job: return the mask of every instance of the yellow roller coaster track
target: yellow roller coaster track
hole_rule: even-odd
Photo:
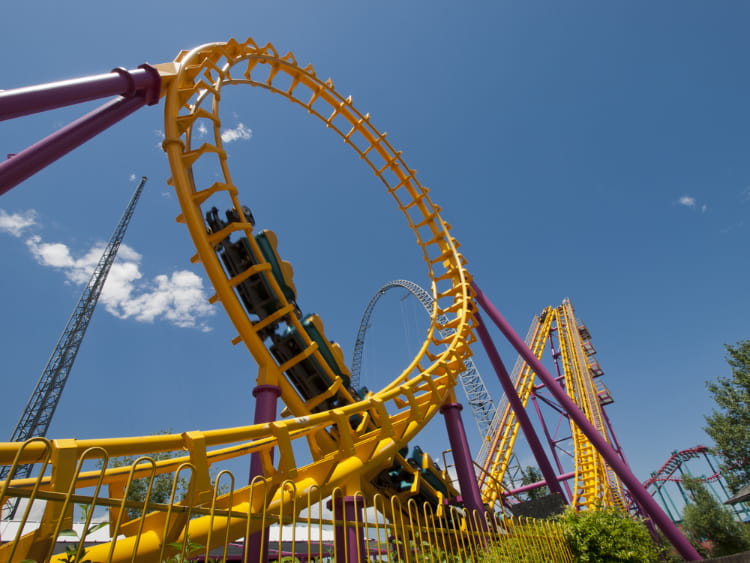
[[[489,435],[486,439],[487,447],[481,452],[479,482],[483,503],[488,506],[495,506],[503,494],[502,480],[506,473],[520,428],[516,415],[508,402],[504,401],[499,404]],[[536,378],[536,374],[527,363],[521,362],[515,367],[513,375],[514,386],[524,408],[532,393]],[[544,316],[544,321],[535,320],[526,341],[537,358],[541,358],[553,317]]]
[[[568,395],[581,409],[584,414],[604,438],[609,440],[603,412],[572,305],[566,298],[559,307],[546,307],[532,324],[527,343],[536,357],[540,359],[553,333],[557,335],[558,349],[564,386]],[[599,506],[616,506],[625,512],[626,506],[622,484],[590,441],[571,419],[570,423],[575,467],[572,504],[578,510],[595,508]],[[491,432],[486,441],[489,445],[484,451],[480,459],[482,469],[479,478],[483,501],[486,505],[493,506],[502,499],[502,481],[521,426],[508,402],[499,405]],[[521,402],[525,406],[538,382],[536,374],[527,363],[521,362],[514,371],[514,386]]]
[[[571,303],[566,298],[561,306],[555,309],[560,350],[566,389],[570,397],[574,400],[601,435],[608,439],[608,435],[601,406],[582,344],[577,323]],[[575,462],[575,473],[572,505],[578,509],[601,506],[617,506],[623,510],[626,509],[621,482],[615,478],[610,480],[610,470],[600,454],[577,426],[571,422],[571,430],[573,438]]]
[[[312,66],[301,67],[291,53],[280,56],[272,44],[261,46],[250,40],[208,44],[179,54],[174,63],[157,66],[162,76],[165,99],[165,142],[174,185],[181,208],[180,220],[186,224],[196,248],[194,260],[203,264],[216,293],[211,302],[221,302],[239,334],[233,343],[244,343],[259,366],[258,382],[278,385],[291,418],[242,428],[125,439],[35,441],[0,445],[0,464],[49,463],[53,469],[50,478],[2,483],[0,497],[21,496],[66,502],[48,502],[40,527],[0,547],[0,560],[49,559],[57,532],[70,521],[71,502],[96,501],[101,487],[109,486],[109,496],[101,502],[109,505],[118,541],[89,548],[85,558],[95,561],[162,561],[172,542],[195,542],[211,548],[260,530],[262,520],[246,516],[302,508],[311,491],[324,498],[337,488],[348,494],[367,489],[368,483],[427,423],[451,394],[473,341],[470,280],[456,241],[428,194],[401,156],[352,102],[335,91],[332,80],[320,80]],[[257,333],[277,319],[305,334],[296,315],[272,276],[268,275],[281,307],[274,316],[254,323],[243,310],[234,288],[247,277],[271,267],[263,262],[238,277],[227,277],[216,254],[215,244],[236,230],[253,245],[252,226],[245,214],[218,233],[210,232],[203,220],[216,198],[230,198],[234,209],[242,209],[238,190],[230,175],[227,154],[222,145],[219,109],[222,89],[227,86],[255,86],[283,96],[336,132],[383,182],[415,234],[427,266],[436,305],[429,334],[413,361],[382,390],[338,409],[313,413],[282,374],[289,365],[279,366]],[[183,469],[191,475],[189,500],[120,525],[126,501],[121,498],[131,478],[150,473],[174,472]],[[253,452],[262,454],[265,478],[223,496],[213,490],[208,470],[215,461]],[[186,457],[156,464],[142,463],[135,474],[127,468],[84,472],[85,461],[124,455],[136,456],[186,449]],[[221,179],[209,185],[196,185],[196,168],[207,164],[221,171]],[[208,123],[213,133],[213,142],[195,143],[194,127]],[[286,364],[320,354],[316,344],[305,336],[306,349]],[[313,461],[299,468],[296,456],[301,444],[308,448]],[[446,339],[439,335],[443,329],[454,329]],[[355,414],[361,422],[354,428],[350,421]],[[277,450],[275,463],[269,453]]]

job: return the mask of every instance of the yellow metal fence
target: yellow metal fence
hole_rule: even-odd
[[[126,466],[104,468],[101,451],[91,451],[88,457],[95,470],[80,461],[66,480],[71,484],[66,491],[55,490],[55,481],[60,477],[51,470],[50,458],[42,458],[35,468],[38,477],[0,482],[4,519],[0,524],[0,562],[45,561],[85,562],[112,561],[238,561],[247,556],[243,539],[255,533],[256,545],[267,552],[268,561],[291,562],[357,561],[418,563],[427,562],[573,562],[558,522],[530,519],[494,520],[467,514],[460,506],[433,506],[412,498],[406,501],[372,492],[347,495],[339,488],[326,498],[314,485],[299,495],[295,481],[265,482],[259,487],[236,486],[233,474],[225,470],[211,476],[208,486],[199,487],[201,479],[193,464],[185,462],[162,474],[164,464],[145,456]],[[186,521],[207,517],[210,529],[204,545],[191,539]],[[273,511],[262,509],[236,511],[236,497],[263,494],[263,506],[276,506]],[[165,538],[157,551],[139,549],[139,544],[148,544],[156,522],[164,528],[157,536]],[[230,537],[228,530],[238,528],[229,521],[244,523],[242,537]],[[148,501],[144,496],[150,492],[163,497]],[[347,503],[353,510],[348,512],[335,508]],[[257,500],[250,498],[247,507],[259,506]],[[352,538],[358,538],[359,548],[352,549]],[[282,499],[280,503],[268,503],[271,497]]]

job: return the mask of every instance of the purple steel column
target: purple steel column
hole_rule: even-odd
[[[333,509],[333,517],[336,522],[335,529],[335,561],[342,563],[364,563],[367,559],[365,546],[364,529],[356,524],[362,524],[362,506],[365,499],[355,496],[346,496],[342,497],[334,497],[329,507]]]
[[[262,424],[276,421],[276,414],[277,400],[281,393],[280,387],[274,385],[262,384],[256,386],[253,390],[253,395],[256,399],[254,419],[254,424]],[[266,541],[263,542],[263,531],[258,531],[246,538],[245,555],[245,561],[253,563],[267,561],[269,544],[266,533]],[[254,478],[264,476],[261,454],[257,452],[251,454],[249,480],[251,484]],[[273,450],[270,455],[273,461]]]
[[[559,441],[554,440],[551,435],[547,424],[541,412],[538,402],[539,397],[535,389],[531,397],[536,413],[548,442],[553,458],[557,465],[559,471],[563,471],[563,466],[558,453],[558,445]],[[555,349],[554,341],[550,332],[548,339],[552,357],[554,362],[555,368],[557,374],[556,381],[562,381],[564,376],[561,369],[559,360],[561,353]],[[573,498],[573,494],[567,479],[563,483],[568,494],[568,498]],[[542,397],[541,399],[549,405],[549,402]],[[562,416],[564,413],[557,409]]]
[[[138,69],[128,70],[118,68],[107,74],[86,77],[8,90],[0,92],[0,121],[102,98],[119,95],[132,98],[137,92],[156,88],[156,100],[158,100],[158,90],[160,79],[158,71],[149,65],[142,65]]]
[[[508,492],[509,495],[514,495],[522,493],[533,489],[538,488],[547,484],[545,480],[537,482],[522,486]],[[562,482],[571,479],[575,476],[575,472],[570,472],[558,475],[556,478],[557,480]]]
[[[543,447],[537,435],[521,401],[515,389],[514,385],[484,324],[478,312],[474,312],[477,323],[477,329],[480,339],[511,406],[522,429],[551,493],[559,493],[563,501],[567,500],[554,470],[547,457]]]
[[[624,452],[615,433],[610,419],[605,408],[602,408],[601,411],[610,436],[614,444],[614,448],[618,453],[625,463],[627,463]]]
[[[460,412],[463,408],[460,403],[445,403],[439,411],[444,415],[450,446],[452,451],[462,497],[464,505],[472,515],[476,515],[476,520],[480,522],[485,526],[484,509],[482,502],[471,454]],[[474,521],[475,517],[469,520]]]
[[[127,91],[130,97],[120,97],[107,103],[4,161],[0,163],[0,196],[37,172],[129,115],[144,105],[156,103],[159,99],[160,79],[158,71],[148,66],[135,81],[124,71],[116,76],[130,86]],[[70,98],[76,89],[80,89],[80,96],[89,99],[94,98],[86,95],[87,84],[74,83],[65,90]],[[10,100],[8,111],[12,113],[24,112],[24,107],[18,107],[18,98]],[[46,107],[52,107],[46,97],[45,92],[45,98],[39,101]],[[135,90],[136,86],[145,84],[144,89]],[[34,113],[28,107],[26,113]],[[94,88],[94,93],[98,93],[100,89]]]
[[[253,390],[253,395],[256,399],[254,419],[254,424],[261,424],[276,421],[276,414],[277,400],[281,393],[280,387],[273,385],[263,384],[256,386]],[[257,476],[263,476],[264,474],[261,457],[259,453],[251,453],[250,474],[250,481]],[[270,454],[273,461],[273,450]]]
[[[551,451],[552,456],[556,463],[558,472],[563,473],[563,466],[557,451],[557,443],[550,434],[548,426],[541,412],[538,402],[538,398],[535,392],[531,397],[534,408]],[[573,498],[573,494],[568,483],[568,480],[563,480],[562,482],[567,492],[567,498]]]
[[[134,97],[132,98],[121,98],[108,103],[45,138],[12,157],[0,163],[0,195],[8,191],[37,172],[92,138],[123,118],[145,105],[143,98]]]
[[[622,460],[614,449],[601,435],[528,347],[473,281],[472,285],[478,302],[509,341],[545,384],[555,398],[599,452],[607,463],[620,478],[649,516],[663,532],[682,557],[689,561],[701,561],[701,557],[635,476],[627,464]]]

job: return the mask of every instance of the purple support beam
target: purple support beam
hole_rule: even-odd
[[[548,426],[539,406],[537,394],[533,392],[531,399],[538,419],[541,425],[554,460],[558,470],[561,474],[563,471],[563,466],[557,450],[557,444],[550,432]],[[567,492],[567,498],[569,499],[573,498],[573,494],[567,479],[562,482]]]
[[[143,98],[121,98],[108,103],[45,138],[12,157],[0,163],[0,196],[37,172],[92,138],[120,120],[134,112],[145,104]]]
[[[548,483],[545,481],[540,481],[532,484],[525,485],[508,492],[509,495],[515,495],[531,490],[541,487]],[[565,481],[571,479],[575,476],[575,472],[571,472],[559,475],[555,478],[559,481]]]
[[[118,68],[109,73],[93,76],[9,90],[0,92],[0,121],[6,120],[80,103],[112,96],[132,97],[141,92],[148,92],[147,105],[153,105],[158,101],[159,95],[160,79],[158,71],[149,65],[141,65],[138,69],[128,70]]]
[[[253,395],[256,399],[254,419],[254,424],[265,424],[276,420],[277,400],[281,395],[281,391],[279,387],[274,385],[263,384],[256,386],[253,390]],[[260,453],[251,453],[250,473],[249,477],[251,482],[256,476],[264,476],[264,472]],[[273,450],[270,454],[271,460],[273,460]]]
[[[115,71],[111,80],[102,86],[97,82],[90,84],[84,79],[70,82],[58,88],[64,97],[60,104],[54,103],[55,88],[46,91],[43,87],[15,90],[0,95],[0,114],[5,118],[32,113],[80,101],[98,98],[103,91],[107,96],[113,90],[125,92],[127,96],[116,98],[0,163],[0,196],[26,179],[145,105],[157,103],[159,96],[161,79],[157,70],[146,66],[134,77],[127,71]],[[28,103],[25,96],[30,96]]]
[[[613,442],[615,449],[625,464],[628,463],[623,449],[614,431],[613,426],[605,408],[602,408],[602,413],[610,436]],[[631,510],[641,515],[645,514],[646,512],[642,506],[632,495],[632,493],[627,495],[627,499],[631,505]],[[654,538],[659,537],[651,521],[647,520],[647,524]],[[674,522],[674,518],[672,518],[671,514],[668,514],[669,518]],[[644,486],[648,491],[647,487]]]
[[[478,521],[485,525],[484,514],[485,510],[483,506],[469,446],[460,412],[463,407],[458,403],[453,402],[444,404],[440,410],[444,417],[450,445],[452,451],[464,506],[477,518],[471,518],[470,521]]]
[[[539,396],[536,391],[545,385],[538,385],[534,390],[532,397],[532,401],[539,421],[542,426],[544,433],[557,466],[559,472],[563,472],[563,466],[558,452],[565,451],[558,445],[562,440],[553,439],[546,421],[542,414],[539,404],[540,399],[549,406],[552,406],[551,401]],[[556,350],[552,333],[553,331],[557,332],[558,328],[552,328],[548,337],[551,354],[554,363],[556,374],[556,381],[560,382],[564,380],[564,377],[560,363],[561,352]],[[568,480],[562,482],[568,494],[568,498],[572,499],[574,495]],[[552,408],[566,418],[565,413],[555,406]],[[560,422],[555,430],[555,436],[559,436]]]
[[[644,509],[646,513],[661,530],[682,557],[689,561],[701,561],[701,557],[690,543],[639,481],[630,468],[620,457],[615,450],[601,435],[533,353],[474,282],[472,282],[477,301],[512,345],[543,381],[551,393],[590,441]]]
[[[560,494],[561,498],[565,501],[566,497],[560,484],[556,477],[556,473],[547,457],[541,442],[538,437],[519,397],[513,383],[485,326],[478,312],[474,314],[477,321],[477,329],[480,339],[511,406],[522,429],[542,474],[551,492]]]
[[[276,420],[277,401],[282,392],[278,386],[266,384],[256,385],[252,392],[256,400],[254,419],[254,424],[264,424]],[[249,563],[265,563],[268,559],[268,551],[269,545],[267,532],[259,531],[250,535],[246,542],[245,551],[245,561]],[[256,452],[251,454],[249,481],[251,484],[255,477],[264,477],[261,453]],[[262,541],[265,532],[266,542]],[[270,455],[273,461],[273,450]]]
[[[363,514],[364,498],[356,496],[334,496],[328,507],[333,510],[333,518],[336,522],[334,533],[335,537],[335,561],[343,563],[363,563],[367,561],[364,533],[364,529],[361,525],[363,521]]]
[[[627,459],[625,457],[624,452],[615,433],[609,417],[605,408],[602,408],[602,414],[610,436],[613,442],[615,448],[618,453],[625,463],[627,463]]]

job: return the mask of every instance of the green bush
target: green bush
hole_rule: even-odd
[[[611,508],[577,512],[569,508],[560,518],[563,525],[566,539],[578,563],[610,563],[621,562],[644,563],[657,562],[661,552],[652,539],[644,523],[616,509]]]

